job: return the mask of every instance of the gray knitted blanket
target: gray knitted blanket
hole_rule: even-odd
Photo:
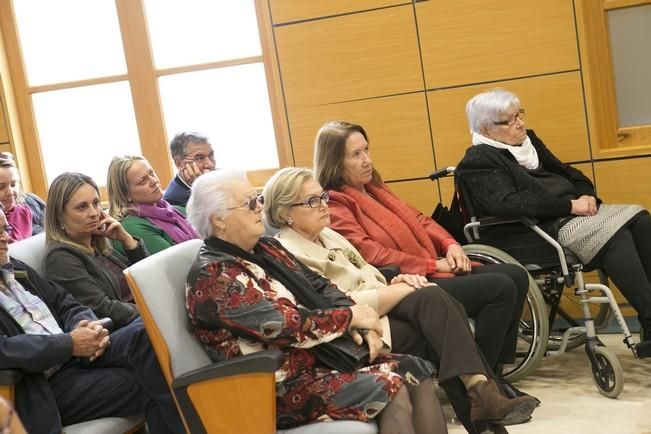
[[[571,219],[560,228],[558,235],[558,240],[561,245],[570,250],[585,264],[589,263],[618,230],[628,223],[631,219],[645,209],[638,205],[602,204],[595,216],[578,216]]]

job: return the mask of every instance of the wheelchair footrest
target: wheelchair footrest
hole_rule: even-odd
[[[641,359],[651,357],[651,341],[645,341],[636,345],[635,349],[636,349],[637,356]]]

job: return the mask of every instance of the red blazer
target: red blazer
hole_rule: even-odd
[[[371,219],[360,204],[349,195],[342,191],[329,190],[330,198],[329,205],[331,216],[331,228],[345,237],[358,249],[367,262],[377,266],[393,264],[399,266],[402,273],[428,275],[428,262],[435,260],[441,255],[445,255],[449,246],[458,243],[449,233],[432,219],[405,203],[405,207],[409,210],[410,216],[424,228],[432,242],[436,251],[434,255],[415,255],[404,252],[398,242],[391,237],[386,229]],[[452,277],[455,275],[448,273],[434,273],[432,277]],[[393,214],[396,220],[393,224],[404,224],[397,215]],[[387,186],[382,186],[387,190]]]

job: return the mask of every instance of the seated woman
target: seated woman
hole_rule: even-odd
[[[318,183],[330,194],[331,228],[349,240],[359,251],[365,260],[376,266],[399,265],[401,272],[425,276],[449,293],[463,305],[468,316],[476,320],[476,340],[490,366],[498,375],[501,371],[501,364],[513,363],[515,359],[519,320],[528,289],[528,275],[521,267],[509,264],[490,265],[472,268],[469,260],[456,240],[436,222],[400,200],[382,181],[379,174],[374,168],[369,152],[368,136],[361,126],[342,121],[333,121],[324,125],[317,134],[315,146],[315,171]]]
[[[198,235],[185,218],[185,208],[177,206],[173,206],[164,200],[159,179],[147,160],[138,156],[114,157],[109,167],[107,179],[107,190],[109,202],[109,215],[118,220],[129,234],[142,240],[148,251],[153,254],[186,240],[198,238]],[[117,250],[124,253],[120,245],[116,245]]]
[[[540,220],[542,227],[558,240],[560,244],[575,253],[582,263],[602,268],[636,310],[646,338],[651,340],[651,219],[648,212],[638,205],[606,205],[597,197],[592,182],[578,170],[558,160],[532,130],[526,130],[523,118],[524,112],[516,95],[503,89],[495,89],[475,96],[467,103],[466,110],[472,134],[472,146],[457,167],[478,214],[511,217],[532,217]]]
[[[47,278],[61,285],[67,290],[81,303],[92,309],[98,317],[111,317],[116,328],[124,326],[140,316],[123,273],[124,268],[149,255],[141,242],[126,232],[120,223],[108,215],[101,209],[98,187],[91,178],[83,174],[66,172],[55,178],[50,187],[47,203],[46,224],[46,252],[44,260],[45,273]],[[126,253],[126,257],[112,249],[111,239],[121,243]]]
[[[279,428],[288,428],[320,420],[369,420],[377,417],[381,433],[446,433],[447,429],[440,407],[432,391],[433,365],[417,357],[391,354],[379,355],[366,366],[351,372],[339,372],[321,362],[311,350],[351,331],[358,345],[363,344],[358,329],[369,330],[364,339],[374,347],[382,332],[377,315],[370,306],[356,305],[330,282],[302,265],[273,238],[260,236],[264,233],[261,200],[242,173],[222,170],[205,174],[195,180],[188,204],[188,217],[205,241],[187,279],[187,309],[193,329],[213,360],[220,361],[272,347],[278,348],[285,353],[285,362],[276,373],[277,423]]]
[[[307,168],[285,168],[276,173],[268,182],[263,190],[266,223],[280,230],[276,237],[282,245],[306,265],[332,281],[358,303],[371,305],[381,317],[383,328],[382,341],[385,347],[395,352],[416,355],[437,364],[439,383],[446,391],[461,421],[472,432],[468,401],[464,399],[466,390],[471,401],[476,400],[476,389],[485,387],[498,388],[494,381],[487,378],[493,374],[484,363],[468,325],[468,319],[462,306],[436,285],[430,285],[422,275],[401,274],[394,278],[389,285],[379,271],[364,260],[354,247],[343,237],[329,228],[328,192],[324,191]],[[537,403],[531,398],[522,398],[509,404],[515,408],[501,420],[506,424],[520,423],[529,419]]]
[[[24,193],[20,186],[20,177],[15,163],[11,154],[3,151],[0,155],[0,202],[4,208],[8,223],[12,229],[10,233],[10,241],[17,241],[37,234],[43,232],[44,202],[37,196],[32,194]]]

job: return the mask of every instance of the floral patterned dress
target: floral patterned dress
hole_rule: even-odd
[[[297,273],[308,280],[314,290],[332,302],[332,308],[311,310],[299,305],[291,291],[256,263],[241,256],[235,256],[219,248],[226,242],[212,238],[206,240],[187,280],[187,308],[194,331],[213,360],[220,361],[269,348],[277,348],[284,352],[284,362],[276,374],[277,424],[279,428],[288,428],[315,421],[336,420],[354,420],[367,421],[375,417],[389,403],[404,383],[415,384],[432,375],[434,370],[432,364],[412,355],[382,354],[372,364],[350,373],[338,372],[320,363],[309,349],[322,343],[331,341],[347,332],[352,316],[349,306],[354,303],[327,279],[313,272],[299,262],[274,239],[265,237],[260,239],[253,254],[272,259],[288,273]]]

